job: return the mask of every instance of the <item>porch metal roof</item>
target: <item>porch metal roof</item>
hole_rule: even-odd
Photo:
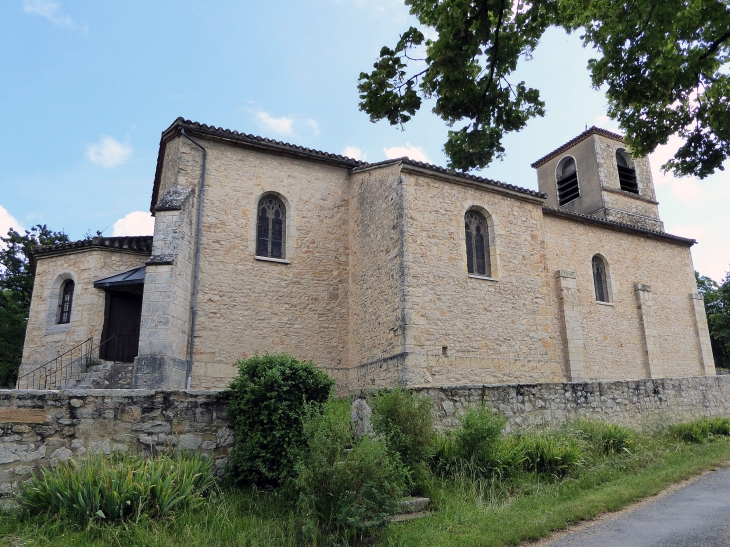
[[[103,289],[127,285],[131,285],[144,284],[146,269],[145,265],[137,268],[99,280],[94,282],[94,287]]]

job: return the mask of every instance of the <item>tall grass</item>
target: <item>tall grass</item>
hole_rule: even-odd
[[[212,473],[212,462],[198,456],[159,456],[148,459],[127,455],[116,454],[110,457],[98,455],[77,462],[73,460],[60,464],[54,469],[44,469],[39,473],[33,474],[30,483],[24,487],[19,497],[21,507],[34,514],[43,513],[54,514],[83,523],[95,520],[113,521],[136,520],[143,516],[158,518],[177,510],[197,507],[203,502],[204,496],[215,487],[215,479]]]
[[[682,441],[699,443],[704,442],[716,436],[730,436],[730,419],[723,417],[717,416],[712,418],[704,417],[691,422],[677,424],[670,426],[669,431],[672,436]]]

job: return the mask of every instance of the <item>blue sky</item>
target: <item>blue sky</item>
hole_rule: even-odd
[[[373,162],[404,155],[445,165],[442,149],[447,127],[425,107],[402,131],[383,122],[374,125],[358,108],[357,75],[370,69],[382,45],[393,45],[412,20],[402,2],[394,0],[321,0],[265,2],[220,0],[214,2],[107,0],[4,0],[0,5],[0,231],[43,223],[76,239],[102,228],[106,235],[152,233],[148,210],[160,134],[177,117],[260,135],[331,152],[348,153]],[[591,89],[586,64],[592,51],[583,49],[578,38],[553,30],[547,33],[530,62],[524,64],[515,78],[540,89],[547,106],[547,116],[531,121],[524,131],[506,138],[507,158],[478,174],[536,190],[536,176],[529,164],[594,124],[615,131],[617,126],[605,117],[604,93]],[[664,148],[651,157],[661,214],[668,232],[699,239],[692,252],[697,270],[718,280],[730,269],[730,171],[700,181],[662,176],[658,168],[674,151]]]

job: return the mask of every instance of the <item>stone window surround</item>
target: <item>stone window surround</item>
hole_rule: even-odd
[[[77,319],[78,307],[72,304],[70,319],[68,323],[59,323],[60,315],[62,293],[61,288],[66,280],[70,280],[74,281],[73,301],[77,301],[79,290],[79,285],[78,278],[75,273],[68,271],[63,271],[56,275],[47,293],[47,332],[63,332],[69,329],[69,325]]]
[[[591,289],[592,287],[594,301],[598,304],[613,306],[615,301],[614,296],[613,284],[611,275],[611,271],[608,259],[601,253],[594,253],[591,258],[590,263],[590,269]],[[593,258],[597,256],[603,262],[606,284],[606,289],[608,301],[606,302],[602,302],[595,299],[596,295],[596,290],[593,272],[593,264],[592,266]]]
[[[251,204],[252,219],[249,223],[249,249],[255,260],[284,263],[289,264],[291,259],[295,258],[296,250],[295,244],[296,238],[296,204],[287,199],[281,192],[271,189],[267,189],[253,196],[253,200]],[[267,257],[261,257],[256,254],[257,238],[257,230],[258,210],[261,199],[268,195],[273,195],[282,201],[285,209],[285,259],[274,259]]]
[[[559,205],[560,195],[558,188],[558,172],[559,168],[562,172],[562,166],[567,158],[571,158],[575,164],[576,168],[576,177],[578,188],[578,196],[569,202],[558,206],[562,206],[561,207],[573,202],[581,197],[581,189],[580,176],[578,167],[578,163],[573,155],[568,154],[559,160],[556,164],[554,175],[554,181],[556,193],[556,198]]]
[[[464,213],[459,220],[459,229],[457,235],[457,239],[463,262],[463,270],[470,278],[497,281],[500,277],[500,266],[498,249],[497,244],[497,233],[499,226],[497,219],[484,207],[470,202],[464,202]],[[488,236],[488,248],[490,268],[490,276],[482,276],[478,274],[472,274],[468,273],[467,258],[465,243],[465,216],[467,212],[472,210],[481,214],[486,221]]]

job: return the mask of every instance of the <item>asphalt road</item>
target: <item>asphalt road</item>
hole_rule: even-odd
[[[546,544],[550,547],[709,547],[730,546],[730,468],[711,472],[672,493],[668,494],[590,526],[584,527]]]

